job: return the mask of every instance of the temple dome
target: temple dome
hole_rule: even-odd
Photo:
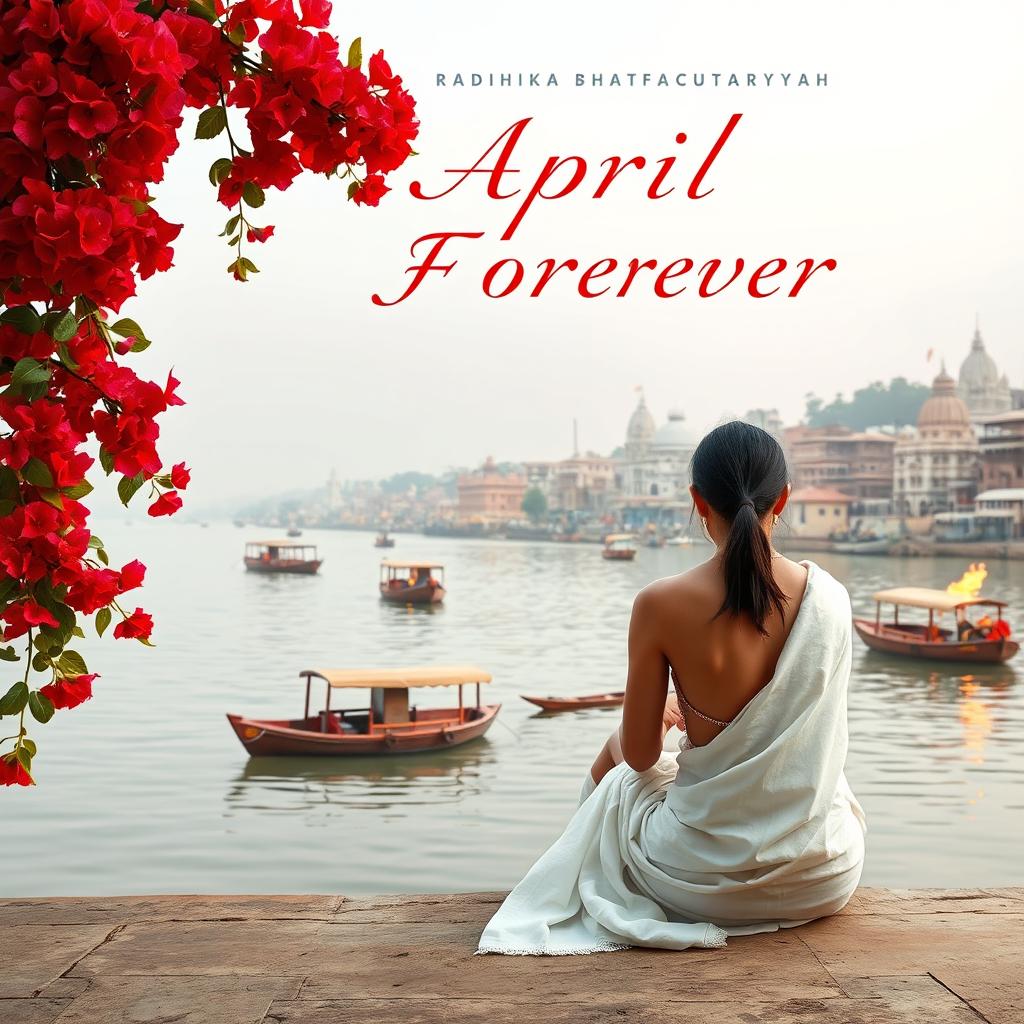
[[[996,363],[987,352],[980,334],[980,330],[976,329],[972,341],[970,352],[962,362],[959,373],[959,384],[961,388],[978,389],[988,389],[998,387],[1000,383],[1000,376]]]
[[[917,423],[919,429],[932,428],[970,428],[970,416],[966,404],[957,394],[956,384],[943,365],[939,373],[933,381],[932,394],[921,407]]]
[[[626,445],[646,445],[652,440],[656,431],[656,425],[653,417],[647,407],[642,394],[637,406],[630,418],[627,429]]]
[[[660,449],[677,449],[693,447],[696,443],[691,433],[684,423],[685,417],[680,410],[671,410],[668,414],[668,419],[666,423],[656,430],[652,442],[652,447]]]

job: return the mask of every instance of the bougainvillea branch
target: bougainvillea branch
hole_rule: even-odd
[[[177,512],[190,474],[183,462],[166,469],[157,451],[160,415],[181,401],[173,375],[162,384],[141,379],[121,360],[150,346],[138,322],[119,314],[140,281],[172,267],[172,243],[181,229],[158,215],[150,192],[177,146],[185,107],[200,109],[196,137],[226,142],[208,174],[220,202],[232,211],[223,233],[233,254],[227,271],[242,282],[258,270],[242,246],[267,241],[276,229],[250,220],[270,189],[285,190],[303,170],[341,179],[344,198],[375,207],[387,191],[386,176],[407,159],[418,130],[414,103],[379,51],[364,64],[358,38],[343,57],[327,27],[332,6],[325,0],[35,0],[12,0],[0,11],[0,625],[0,659],[14,668],[15,682],[0,681],[0,785],[30,785],[37,746],[27,728],[90,699],[95,678],[71,643],[91,616],[95,631],[150,644],[152,617],[123,597],[142,585],[146,568],[135,560],[113,569],[103,543],[87,526],[88,473],[96,460],[106,476],[115,475],[123,504],[147,486],[151,517]]]

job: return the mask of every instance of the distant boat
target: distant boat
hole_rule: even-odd
[[[308,544],[298,544],[287,541],[270,540],[246,543],[244,562],[247,570],[251,572],[313,575],[317,573],[323,560],[319,559],[316,546]]]
[[[893,544],[888,538],[864,537],[855,539],[837,540],[832,541],[832,551],[839,553],[844,553],[868,555],[887,554]]]
[[[297,527],[290,527],[286,532],[288,537],[293,538],[302,537],[302,530]]]
[[[579,710],[591,708],[621,706],[624,701],[624,690],[605,693],[588,695],[584,696],[562,698],[521,695],[522,699],[547,711],[560,711]]]
[[[666,541],[667,546],[691,546],[693,543],[693,539],[686,535],[669,537]]]
[[[633,534],[609,534],[605,539],[604,546],[601,553],[603,558],[607,560],[633,560],[637,552],[634,543]]]
[[[377,534],[374,544],[375,548],[393,548],[395,545],[395,540],[386,533],[388,532],[384,531]]]
[[[487,671],[471,666],[351,670],[314,669],[299,673],[306,681],[305,711],[300,719],[266,720],[227,714],[230,725],[250,756],[285,755],[344,756],[384,755],[442,750],[474,740],[486,734],[502,705],[498,704],[482,705],[480,687],[493,679]],[[457,686],[459,699],[457,708],[420,708],[409,705],[410,688]],[[336,690],[369,689],[369,707],[358,709],[331,709],[331,696]],[[324,709],[310,714],[310,688],[313,677],[326,683]],[[463,685],[476,684],[476,704],[467,706],[463,700]]]
[[[395,561],[385,560],[381,562],[381,575],[379,585],[381,599],[391,603],[404,604],[434,604],[442,602],[446,593],[444,585],[444,567],[437,562],[423,561]]]
[[[240,528],[245,527],[246,524],[244,520],[239,519],[235,519],[233,522],[235,526]]]

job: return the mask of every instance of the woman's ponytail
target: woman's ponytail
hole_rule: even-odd
[[[771,547],[761,524],[786,487],[788,476],[784,455],[778,442],[764,430],[740,421],[733,421],[717,427],[700,442],[691,462],[691,477],[695,488],[714,510],[730,523],[722,554],[726,591],[722,606],[716,614],[747,614],[761,634],[767,635],[765,623],[775,609],[782,615],[786,598],[774,577]]]

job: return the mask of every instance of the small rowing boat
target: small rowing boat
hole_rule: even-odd
[[[613,707],[622,705],[624,698],[624,691],[618,691],[574,697],[568,697],[562,698],[521,695],[522,699],[547,711],[566,711],[605,707]]]
[[[322,563],[318,555],[316,546],[290,541],[270,540],[246,543],[244,563],[249,572],[271,573],[302,574],[312,575],[317,573]]]
[[[602,556],[605,560],[621,560],[625,561],[634,559],[637,554],[633,534],[609,534],[605,538]]]
[[[405,605],[416,604],[435,604],[443,601],[446,591],[444,584],[444,566],[436,562],[426,561],[404,561],[382,560],[380,567],[379,588],[381,599],[388,602]]]
[[[500,704],[483,705],[480,700],[480,685],[491,682],[491,674],[475,666],[417,666],[405,668],[356,670],[312,669],[299,673],[306,680],[305,709],[300,719],[270,720],[227,714],[230,725],[250,756],[299,755],[330,756],[358,756],[409,753],[445,749],[477,739],[486,733],[500,709]],[[410,688],[452,686],[458,687],[458,706],[454,708],[419,708],[408,701]],[[332,693],[352,689],[369,690],[369,707],[350,709],[331,709]],[[311,714],[310,705],[311,682],[315,678],[325,682],[324,708]],[[463,685],[476,684],[476,704],[467,706],[463,699]]]

